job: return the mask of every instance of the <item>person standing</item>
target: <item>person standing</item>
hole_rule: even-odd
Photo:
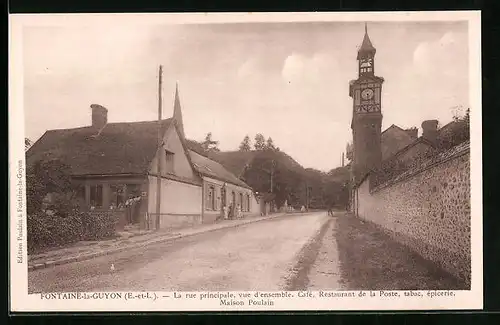
[[[237,209],[237,217],[235,218],[240,219],[242,218],[241,212],[241,208],[240,204],[238,204]]]
[[[228,211],[228,219],[233,219],[233,205],[234,204],[230,203]]]

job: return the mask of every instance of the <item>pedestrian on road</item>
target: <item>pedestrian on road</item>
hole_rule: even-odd
[[[237,219],[241,219],[242,215],[241,217],[241,208],[240,204],[238,204],[237,209]]]

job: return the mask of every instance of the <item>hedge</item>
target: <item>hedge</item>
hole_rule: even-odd
[[[27,228],[28,251],[33,252],[42,249],[63,246],[83,240],[97,240],[109,238],[115,236],[116,219],[114,215],[106,212],[75,212],[69,215],[65,216],[57,214],[51,215],[44,213],[39,213],[28,215]]]

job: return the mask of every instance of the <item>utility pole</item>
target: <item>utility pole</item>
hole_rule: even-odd
[[[161,163],[162,151],[161,149],[163,141],[162,140],[161,128],[162,110],[162,98],[161,94],[162,88],[162,67],[160,64],[159,69],[159,73],[158,96],[158,140],[157,171],[157,186],[156,209],[156,217],[155,224],[157,231],[160,227],[161,200]]]
[[[344,152],[342,152],[342,167],[344,167]]]
[[[306,205],[306,211],[308,211],[309,201],[309,188],[307,182],[306,185],[306,199],[305,197]]]
[[[274,168],[275,162],[276,161],[272,160],[272,163],[270,175],[270,192],[273,193],[273,182]]]

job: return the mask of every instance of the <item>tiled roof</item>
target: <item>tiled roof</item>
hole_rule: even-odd
[[[238,178],[232,173],[225,168],[219,163],[204,156],[190,149],[190,154],[191,160],[197,172],[205,176],[213,178],[239,186],[251,189],[247,184]]]
[[[27,152],[27,161],[28,165],[40,160],[47,160],[58,158],[64,163],[70,166],[73,175],[145,174],[157,150],[158,121],[148,121],[146,122],[114,123],[109,123],[100,131],[93,127],[86,127],[70,129],[52,130],[46,132]],[[163,134],[171,123],[171,119],[162,120],[161,126]]]

